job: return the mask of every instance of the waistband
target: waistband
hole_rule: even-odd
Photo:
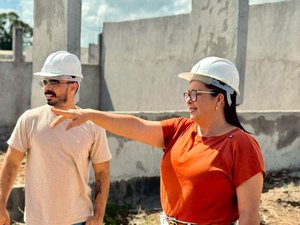
[[[197,225],[196,223],[188,222],[175,219],[177,218],[167,216],[164,212],[160,215],[160,219],[161,225]],[[227,225],[238,225],[238,224],[237,220],[236,222],[233,222]],[[214,225],[212,224],[206,224],[209,225]]]

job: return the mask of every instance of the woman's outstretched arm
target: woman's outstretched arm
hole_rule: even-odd
[[[162,128],[160,121],[148,121],[132,115],[117,114],[113,113],[99,111],[91,109],[82,109],[60,110],[52,107],[51,111],[58,115],[54,121],[49,125],[52,129],[64,120],[69,119],[73,120],[66,127],[67,130],[79,125],[89,120],[99,126],[116,135],[136,140],[152,146],[160,148],[165,148],[164,144]]]

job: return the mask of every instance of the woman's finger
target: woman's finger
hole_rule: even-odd
[[[54,128],[55,127],[64,120],[67,119],[63,117],[65,116],[60,115],[58,116],[53,120],[49,126],[50,128]]]
[[[85,122],[85,120],[79,117],[75,118],[73,118],[73,121],[68,124],[66,130],[68,130],[76,126],[78,126]]]

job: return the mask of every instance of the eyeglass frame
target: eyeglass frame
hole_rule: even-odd
[[[75,83],[75,81],[60,82],[60,80],[52,79],[43,79],[39,81],[40,86],[43,88],[48,85],[49,86],[52,88],[55,87],[59,86],[61,84],[68,84]]]
[[[186,102],[190,101],[193,102],[197,101],[198,97],[198,95],[205,94],[215,94],[217,93],[213,90],[211,91],[197,90],[193,89],[190,91],[183,92],[183,96],[185,101]]]

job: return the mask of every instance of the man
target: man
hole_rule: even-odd
[[[49,128],[49,124],[57,116],[51,112],[51,108],[62,109],[79,109],[75,102],[75,95],[79,88],[80,83],[83,77],[81,70],[81,63],[75,55],[65,51],[58,51],[48,56],[41,71],[33,74],[42,78],[41,82],[47,101],[47,105],[28,110],[20,117],[8,142],[8,148],[0,175],[0,225],[10,225],[10,218],[6,208],[7,201],[21,163],[26,154],[27,160],[25,190],[25,220],[27,225],[64,225],[77,224],[96,225],[102,224],[109,190],[109,161],[111,157],[107,142],[105,130],[88,121],[70,132],[66,132],[63,125],[54,130]],[[89,165],[91,161],[95,176],[95,189],[94,210],[91,198],[91,191],[88,184],[89,178]]]

